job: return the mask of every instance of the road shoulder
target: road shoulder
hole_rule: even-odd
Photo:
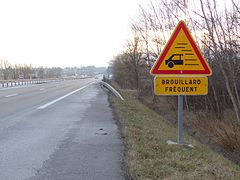
[[[118,128],[114,120],[113,121],[112,111],[109,106],[107,94],[100,88],[99,83],[88,87],[88,91],[97,91],[97,94],[95,98],[91,99],[89,108],[85,112],[83,117],[76,121],[74,123],[64,139],[59,146],[51,156],[49,160],[45,161],[41,169],[37,170],[35,176],[30,179],[34,180],[48,180],[52,179],[65,180],[75,180],[79,179],[83,180],[88,179],[108,180],[122,179],[121,165],[122,157],[122,144]],[[76,101],[73,103],[82,103]]]

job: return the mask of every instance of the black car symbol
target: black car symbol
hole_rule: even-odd
[[[176,65],[183,65],[183,60],[181,59],[183,55],[184,54],[174,54],[169,57],[171,58],[168,58],[165,62],[166,66],[167,64],[169,68],[173,68],[175,64]]]

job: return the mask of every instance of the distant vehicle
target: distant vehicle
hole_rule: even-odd
[[[165,64],[168,65],[169,68],[173,68],[175,64],[176,65],[183,65],[183,60],[181,59],[183,55],[184,54],[174,54],[170,56],[170,58],[165,61]]]

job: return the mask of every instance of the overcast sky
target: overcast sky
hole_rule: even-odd
[[[137,16],[139,10],[138,5],[147,3],[147,0],[0,0],[0,59],[6,59],[12,63],[29,64],[44,66],[58,66],[62,67],[71,66],[84,66],[88,65],[103,66],[107,66],[109,61],[115,55],[120,52],[130,32],[130,20]]]

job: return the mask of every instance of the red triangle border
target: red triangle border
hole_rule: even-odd
[[[211,75],[212,73],[212,72],[206,61],[203,57],[200,51],[197,47],[187,27],[184,22],[185,21],[180,21],[178,25],[172,35],[164,49],[162,53],[156,61],[151,71],[152,74],[155,75]],[[160,66],[163,62],[165,57],[173,43],[179,33],[182,28],[184,32],[191,45],[200,61],[202,63],[204,70],[163,70],[159,69]]]

